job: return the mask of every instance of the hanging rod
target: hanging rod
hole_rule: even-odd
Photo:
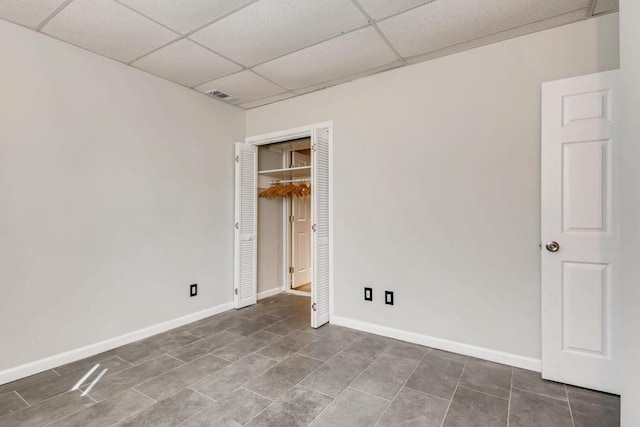
[[[282,180],[272,181],[271,184],[272,185],[280,184],[285,183],[307,182],[311,181],[311,178],[302,178],[300,179],[294,179]]]

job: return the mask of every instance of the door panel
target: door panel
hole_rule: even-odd
[[[565,232],[590,230],[601,232],[606,230],[606,218],[610,216],[611,204],[609,198],[608,186],[611,170],[609,149],[611,145],[609,140],[593,141],[567,143],[563,144],[563,181],[562,185],[563,203],[563,228]]]
[[[563,270],[563,349],[584,353],[606,355],[605,341],[606,337],[606,307],[608,266],[604,264],[588,263],[564,262],[562,266]]]
[[[311,201],[310,197],[294,198],[291,200],[293,217],[292,228],[292,264],[294,268],[294,272],[292,276],[292,288],[294,288],[310,283],[312,278],[311,255],[311,234],[312,230]],[[311,162],[310,156],[294,152],[292,154],[292,167],[308,166]]]
[[[235,250],[234,293],[234,308],[240,308],[257,303],[257,147],[252,145],[236,143],[235,186]]]
[[[618,275],[620,255],[619,199],[616,178],[617,150],[616,134],[618,113],[616,106],[618,71],[612,71],[543,84],[542,96],[542,252],[541,256],[542,298],[542,374],[544,378],[608,392],[619,393],[621,388],[620,359],[621,296]]]
[[[330,175],[329,171],[330,163],[330,133],[329,128],[315,128],[312,133],[312,170],[313,178],[312,182],[313,226],[312,238],[313,262],[312,267],[313,271],[312,288],[312,327],[319,327],[329,321],[330,301],[330,267],[331,259],[330,254],[331,250],[330,197]]]

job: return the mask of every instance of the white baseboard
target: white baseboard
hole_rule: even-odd
[[[282,288],[281,287],[277,287],[270,290],[264,291],[257,294],[257,299],[259,300],[273,296],[283,292]]]
[[[233,302],[229,302],[224,304],[164,322],[148,327],[83,347],[79,348],[15,367],[0,371],[0,385],[69,363],[104,352],[123,345],[149,337],[153,335],[227,311],[233,308]]]
[[[331,319],[331,323],[342,326],[387,337],[460,354],[507,365],[534,371],[541,372],[541,360],[472,345],[443,339],[397,329],[361,321],[334,315]]]

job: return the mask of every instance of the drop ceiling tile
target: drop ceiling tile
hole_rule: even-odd
[[[427,53],[472,40],[551,17],[586,8],[591,0],[559,0],[547,1],[525,0],[439,0],[379,22],[378,26],[404,58]]]
[[[218,90],[230,95],[236,100],[235,103],[243,103],[279,94],[286,90],[276,85],[248,70],[240,72],[208,82],[197,87],[195,89],[201,92],[208,92],[214,90]]]
[[[0,0],[0,18],[22,25],[32,28],[36,28],[40,24],[61,5],[66,1],[64,0]]]
[[[453,54],[467,50],[502,41],[564,25],[584,20],[587,12],[586,8],[566,14],[556,16],[501,32],[444,48],[436,51],[412,57],[407,60],[407,64],[413,64],[434,59],[440,57]]]
[[[273,81],[291,90],[299,89],[329,81],[394,62],[397,58],[387,45],[373,28],[367,27],[324,42],[255,67],[255,71]]]
[[[191,38],[232,59],[246,66],[251,66],[315,43],[367,24],[366,18],[351,1],[339,0],[261,0],[234,13],[191,35]]]
[[[249,2],[249,0],[183,0],[179,1],[173,0],[117,0],[123,3],[158,22],[178,32],[185,33],[228,13]]]
[[[144,70],[156,75],[189,87],[203,83],[233,72],[239,71],[241,67],[187,39],[182,39],[158,50],[132,63],[134,67]]]
[[[141,16],[135,12],[111,0],[74,0],[48,23],[43,27],[42,32],[64,41],[108,57],[124,62],[128,62],[168,42],[177,37],[175,33]]]
[[[436,0],[396,0],[392,1],[386,0],[356,0],[366,12],[374,19],[378,20],[419,5]]]
[[[245,109],[249,109],[254,108],[276,102],[284,100],[293,97],[297,96],[297,94],[289,92],[281,94],[246,103],[240,104],[238,106]]]
[[[619,8],[619,0],[597,0],[595,8],[593,14],[596,15],[609,12],[617,11]]]

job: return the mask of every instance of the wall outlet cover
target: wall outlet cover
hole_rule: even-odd
[[[191,284],[190,287],[190,297],[194,297],[197,296],[197,284]]]
[[[372,301],[373,299],[372,294],[373,296],[372,290],[373,289],[369,287],[365,287],[364,290],[364,300],[367,301]]]
[[[385,291],[385,304],[390,305],[394,305],[394,293],[391,291]]]

